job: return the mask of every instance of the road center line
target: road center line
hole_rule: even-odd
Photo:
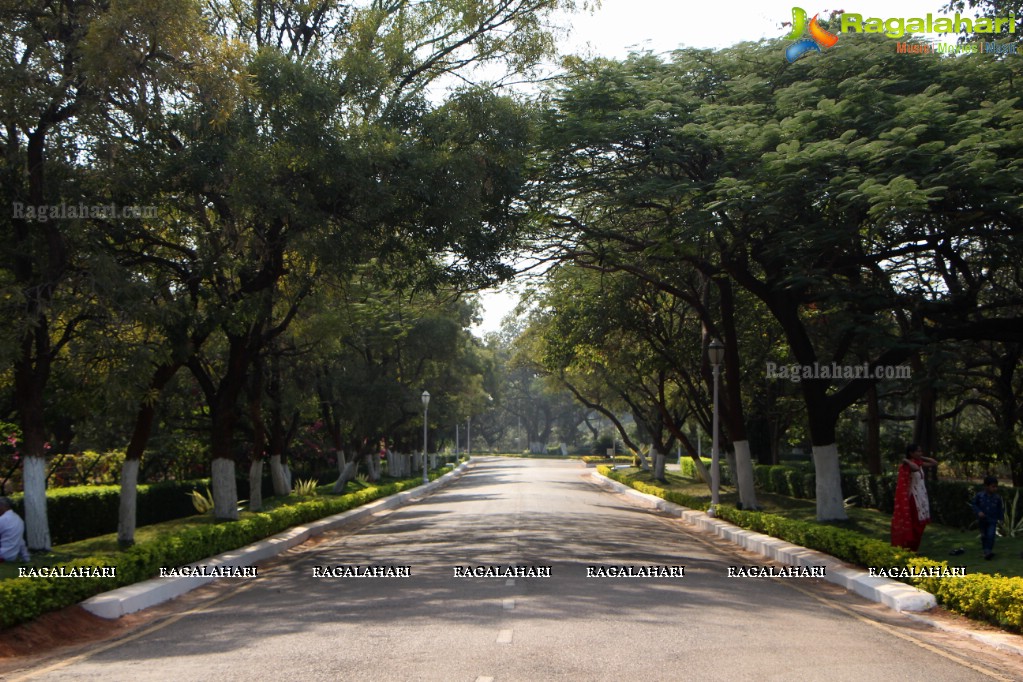
[[[503,599],[503,608],[506,610],[513,610],[515,607],[515,599]]]
[[[509,629],[504,629],[499,631],[496,641],[496,643],[503,644],[511,644],[513,637],[513,630]]]

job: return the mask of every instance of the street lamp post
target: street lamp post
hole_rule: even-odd
[[[712,500],[711,507],[708,513],[711,516],[716,516],[719,500],[720,475],[719,448],[719,381],[720,367],[723,361],[725,348],[718,340],[714,339],[709,345],[708,350],[709,360],[712,366],[713,380],[713,405],[712,428]]]
[[[428,482],[427,466],[427,432],[428,406],[430,398],[428,391],[424,390],[421,395],[424,411],[423,434],[423,482],[424,484]]]

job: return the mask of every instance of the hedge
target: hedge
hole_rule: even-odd
[[[761,512],[740,510],[724,505],[718,505],[718,517],[743,528],[766,534],[805,547],[823,552],[862,567],[909,568],[947,568],[947,562],[937,562],[879,540],[849,530],[808,522],[792,520],[778,515]],[[932,593],[940,603],[948,609],[975,619],[985,621],[1017,633],[1023,633],[1023,578],[981,574],[972,574],[960,577],[931,577],[907,578],[903,581]],[[644,492],[690,508],[706,509],[708,505],[704,499],[676,493],[638,481],[631,481],[629,476],[612,470],[606,466],[598,466],[598,472],[612,479]]]
[[[937,523],[959,529],[967,529],[975,524],[975,518],[969,502],[980,488],[979,484],[960,481],[927,481],[932,519]],[[876,509],[889,514],[893,512],[896,477],[895,472],[878,475],[869,474],[865,469],[850,468],[841,470],[842,494],[857,506]],[[757,490],[802,499],[815,499],[815,475],[812,463],[800,463],[783,465],[754,465],[754,480]],[[695,466],[691,459],[683,459],[679,469],[682,475],[696,479]],[[724,485],[733,485],[730,470],[726,462],[721,460],[721,480]],[[1000,491],[1006,503],[1006,509],[1015,492],[1015,488],[1002,486]]]
[[[291,527],[345,511],[422,484],[422,477],[414,477],[339,496],[327,495],[251,515],[239,520],[187,528],[169,538],[139,543],[127,550],[54,565],[71,568],[87,566],[116,567],[116,578],[16,578],[0,581],[0,630],[30,620],[46,612],[70,606],[96,594],[157,576],[161,567],[169,568],[191,563],[250,544]],[[447,468],[429,473],[431,481],[451,470]]]
[[[107,485],[103,486],[83,486],[47,489],[47,514],[51,539],[54,544],[64,544],[111,533],[117,532],[119,520],[120,486]],[[209,484],[209,479],[188,481],[174,481],[139,485],[137,495],[136,526],[143,526],[192,515],[195,511],[189,495],[194,490],[204,490]],[[17,512],[24,517],[21,505],[23,494],[19,493],[10,496]]]

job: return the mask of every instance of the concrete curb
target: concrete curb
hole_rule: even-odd
[[[452,471],[434,481],[301,526],[297,526],[248,546],[233,550],[187,566],[191,567],[248,567],[277,555],[317,535],[354,523],[380,511],[399,507],[423,497],[459,478],[472,463],[471,460],[461,464]],[[230,578],[181,576],[155,578],[100,594],[83,601],[80,605],[94,615],[108,619],[115,619],[170,600],[215,580],[230,580]]]
[[[789,543],[767,535],[746,530],[720,519],[708,516],[705,512],[694,511],[651,495],[640,492],[594,471],[590,475],[598,485],[626,495],[641,506],[655,509],[677,517],[702,531],[716,535],[755,553],[787,565],[798,566],[826,566],[825,579],[861,596],[901,612],[914,612],[925,611],[937,605],[935,596],[928,592],[891,579],[871,575],[860,568],[851,566],[830,555]]]

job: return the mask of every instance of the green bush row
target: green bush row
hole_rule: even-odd
[[[849,530],[808,522],[794,520],[762,512],[738,510],[725,505],[718,505],[718,516],[738,526],[828,554],[840,559],[863,567],[904,568],[922,569],[936,567],[947,567],[947,563],[920,557],[909,551]],[[947,608],[972,618],[992,623],[1014,632],[1023,632],[1023,578],[981,574],[974,574],[961,577],[924,577],[903,579],[908,583],[930,592]],[[690,508],[706,509],[706,500],[674,493],[639,481],[631,481],[627,475],[599,466],[598,471],[606,476],[641,491]]]
[[[582,461],[588,464],[596,464],[609,462],[609,458],[607,456],[593,455],[586,455],[581,457]],[[614,459],[615,462],[621,464],[632,464],[634,460],[633,456],[617,455]]]
[[[118,531],[120,496],[120,485],[55,488],[47,490],[47,514],[52,542],[56,544],[64,544]],[[204,490],[209,484],[209,479],[188,481],[173,481],[138,485],[137,498],[136,526],[143,526],[188,516],[195,513],[190,497],[192,490]],[[25,516],[21,507],[23,495],[19,493],[10,496],[19,514]]]
[[[260,540],[294,526],[346,511],[380,498],[392,495],[422,483],[420,476],[377,486],[373,486],[341,496],[321,496],[268,511],[249,515],[240,520],[192,527],[157,541],[139,543],[127,550],[60,564],[70,568],[86,566],[116,567],[116,578],[14,578],[0,582],[0,628],[6,628],[32,619],[46,612],[70,606],[101,592],[146,580],[158,575],[161,567],[171,568],[195,562]],[[432,480],[450,471],[449,467],[429,474]]]
[[[961,529],[969,528],[976,522],[970,504],[972,497],[979,489],[980,485],[959,481],[927,481],[932,519],[940,524]],[[862,469],[842,469],[841,476],[843,495],[857,506],[876,509],[889,514],[893,511],[896,476],[895,472],[878,475],[873,475]],[[811,462],[787,465],[754,465],[754,481],[758,490],[801,499],[815,499],[815,473]],[[695,466],[691,459],[684,459],[679,467],[682,475],[692,478],[696,477]],[[721,461],[721,479],[723,484],[733,486],[731,472],[726,462]],[[1007,504],[1013,498],[1014,488],[1002,486],[1000,491]]]

